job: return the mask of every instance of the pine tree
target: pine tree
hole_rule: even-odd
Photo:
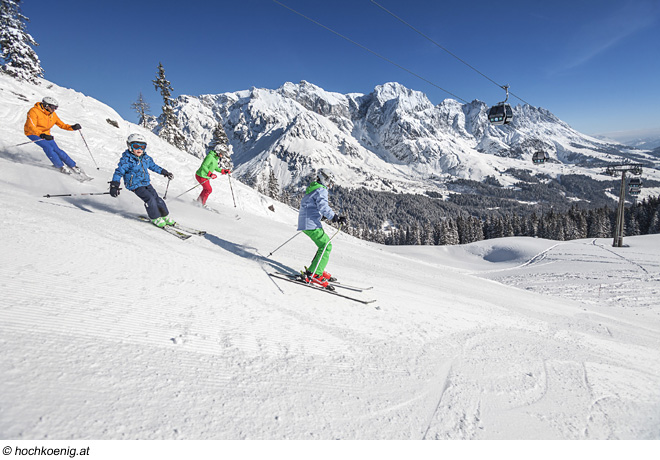
[[[441,226],[441,234],[440,238],[439,245],[456,245],[460,243],[459,236],[456,224],[452,217],[447,217],[442,220]]]
[[[178,124],[178,120],[174,114],[174,103],[171,97],[173,89],[170,82],[166,79],[163,65],[159,62],[156,79],[152,81],[156,90],[159,91],[163,99],[162,113],[159,119],[159,124],[157,129],[157,133],[160,137],[181,150],[185,150],[185,139]]]
[[[609,218],[607,208],[600,208],[589,213],[591,218],[589,222],[587,236],[597,238],[606,238],[612,236],[612,223],[610,217]]]
[[[147,116],[150,111],[150,105],[145,101],[141,92],[140,91],[137,101],[131,104],[131,108],[137,112],[138,116],[138,124],[141,126],[146,127]]]
[[[39,45],[27,31],[25,23],[30,20],[20,12],[20,0],[0,0],[0,68],[2,72],[15,78],[33,83],[38,83],[38,78],[43,77],[44,72],[41,66],[39,58],[32,47]]]
[[[213,149],[214,151],[222,153],[223,155],[227,155],[229,152],[229,143],[228,138],[221,121],[219,121],[214,129],[212,139],[209,145],[209,149]]]
[[[641,234],[640,227],[635,214],[631,208],[629,216],[630,216],[626,225],[625,234],[629,236],[637,236]]]
[[[208,146],[209,150],[213,149],[215,151],[223,155],[221,163],[222,166],[233,171],[233,162],[230,157],[231,153],[231,146],[229,145],[229,141],[221,121],[219,121],[214,129],[212,139]],[[278,191],[279,196],[279,185],[277,185]]]
[[[272,169],[270,169],[269,175],[266,187],[265,194],[269,197],[273,199],[278,199],[279,195],[279,184],[277,179]]]
[[[482,220],[476,217],[471,217],[471,226],[472,230],[471,235],[471,242],[480,241],[484,240],[483,224]]]
[[[422,234],[421,236],[423,245],[433,245],[435,244],[434,239],[433,228],[430,222],[428,221],[423,224],[422,230]]]
[[[655,210],[650,221],[650,223],[648,231],[649,234],[656,234],[660,233],[660,204]]]

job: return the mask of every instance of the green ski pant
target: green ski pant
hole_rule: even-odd
[[[332,248],[332,244],[330,242],[330,237],[326,234],[322,228],[311,230],[304,230],[303,233],[310,237],[317,247],[317,251],[312,261],[310,266],[308,266],[308,270],[316,274],[322,274],[327,265]]]

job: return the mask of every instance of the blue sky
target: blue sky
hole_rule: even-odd
[[[152,85],[158,63],[162,62],[174,89],[173,96],[223,93],[256,87],[276,89],[287,81],[309,81],[329,91],[368,93],[377,85],[393,80],[426,94],[436,104],[451,96],[438,86],[466,101],[477,99],[492,104],[504,100],[503,90],[368,0],[278,0],[292,8],[428,80],[432,85],[270,0],[156,1],[25,0],[21,10],[29,18],[28,29],[40,46],[36,47],[47,79],[105,102],[131,122],[137,119],[130,107],[140,92],[151,105],[151,113],[159,115],[162,101]],[[660,133],[660,0],[595,0],[532,2],[528,0],[486,1],[376,0],[381,5],[500,85],[509,84],[512,92],[534,106],[546,108],[579,131],[590,134],[634,131]],[[522,101],[510,96],[513,106]]]

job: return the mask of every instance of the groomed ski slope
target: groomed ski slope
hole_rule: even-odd
[[[660,235],[625,238],[628,248],[612,249],[610,240],[553,241],[513,237],[454,247],[385,247],[337,234],[328,270],[344,281],[375,287],[362,296],[379,299],[373,305],[363,305],[269,278],[268,271],[300,269],[311,260],[315,246],[302,234],[269,257],[265,256],[296,233],[297,211],[268,199],[234,180],[235,208],[227,178],[216,179],[209,203],[218,214],[191,205],[197,190],[173,199],[195,184],[193,176],[200,160],[180,152],[123,120],[105,105],[65,88],[18,84],[0,75],[0,237],[4,243],[0,273],[0,438],[10,439],[659,439],[660,431]],[[104,192],[124,146],[125,137],[134,130],[146,134],[154,161],[175,174],[167,193],[171,214],[183,224],[209,233],[182,241],[134,217],[145,213],[139,198],[124,189],[116,200],[108,196],[42,198],[44,194]],[[37,146],[13,146],[25,140],[22,131],[26,111],[46,94],[60,99],[59,116],[66,122],[80,122],[99,170],[77,134],[53,129],[56,140],[95,180],[82,184],[55,171]],[[153,186],[163,195],[167,180],[152,173]],[[119,122],[119,129],[107,124],[106,117]]]

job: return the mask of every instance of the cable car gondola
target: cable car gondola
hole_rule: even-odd
[[[511,108],[509,104],[499,103],[489,109],[488,113],[488,117],[489,121],[492,125],[499,125],[508,124],[512,121],[513,117],[513,113]]]
[[[549,160],[549,156],[546,152],[542,151],[538,151],[533,154],[533,155],[532,159],[534,164],[542,164]]]
[[[509,95],[508,90],[508,85],[503,87],[506,91],[506,97],[505,101],[499,103],[491,107],[488,112],[488,119],[490,123],[494,125],[498,125],[509,124],[513,119],[513,113],[512,109],[510,105],[506,103],[508,99]]]
[[[637,177],[635,177],[630,179],[629,186],[629,192],[631,196],[637,196],[641,193],[642,183],[641,179]]]

